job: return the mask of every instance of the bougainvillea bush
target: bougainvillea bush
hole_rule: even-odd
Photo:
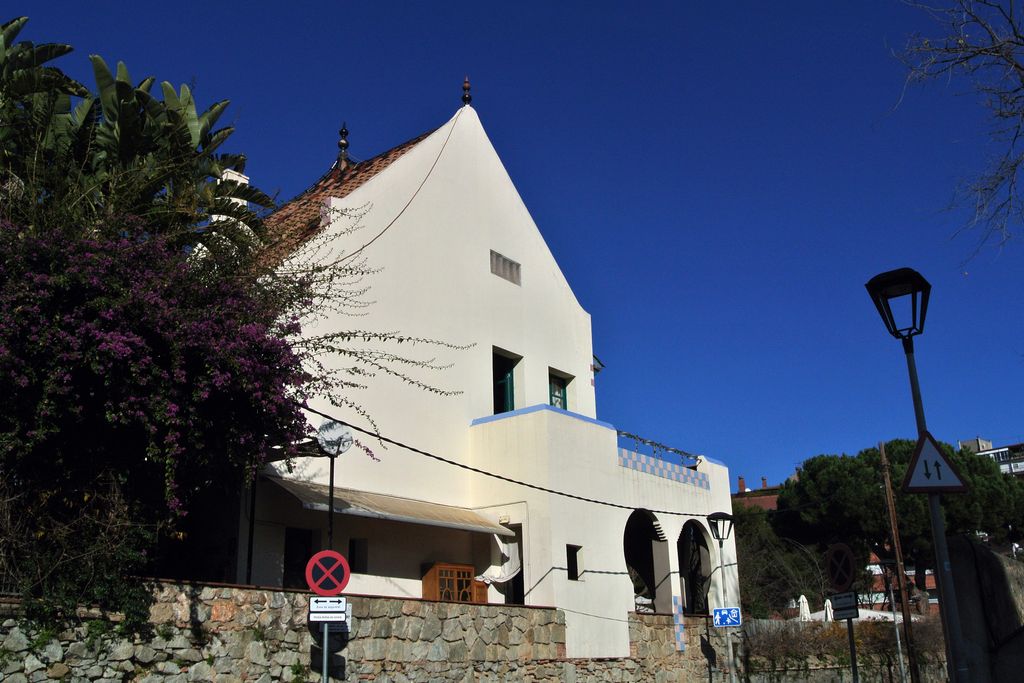
[[[216,127],[229,102],[221,100],[202,110],[189,88],[147,78],[134,82],[122,62],[112,70],[99,56],[90,56],[96,88],[75,82],[50,62],[71,52],[71,45],[18,41],[27,17],[0,22],[0,592],[15,590],[27,597],[29,608],[45,618],[73,616],[81,602],[126,612],[129,620],[144,621],[146,594],[140,575],[233,581],[241,486],[270,455],[287,460],[310,429],[300,407],[313,394],[374,426],[352,394],[381,373],[442,396],[456,393],[419,380],[411,371],[443,372],[448,365],[399,353],[394,347],[463,347],[388,331],[356,330],[303,335],[298,328],[329,315],[344,315],[366,307],[364,278],[375,272],[357,252],[320,258],[328,232],[283,254],[263,222],[272,198],[228,171],[245,172],[245,155],[223,151],[233,127]],[[353,233],[358,229],[358,213],[351,216]]]
[[[16,508],[34,512],[22,520],[19,537],[59,536],[57,528],[33,527],[33,518],[43,525],[73,524],[97,497],[107,501],[101,516],[119,508],[138,528],[172,526],[185,515],[196,492],[244,479],[276,447],[286,447],[304,434],[307,425],[299,407],[305,375],[286,338],[298,330],[275,310],[274,297],[260,295],[260,288],[236,276],[222,276],[214,263],[193,257],[128,221],[109,237],[69,238],[64,230],[23,231],[8,222],[0,223],[0,466],[7,501],[28,490],[32,496],[17,498]],[[75,567],[75,551],[54,545],[52,555],[32,560],[58,570],[64,561]],[[138,565],[143,566],[147,539],[140,536]]]

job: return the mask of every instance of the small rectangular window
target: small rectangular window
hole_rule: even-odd
[[[569,410],[568,399],[568,388],[573,380],[572,376],[549,367],[549,401],[550,405],[565,410]]]
[[[582,551],[581,546],[566,544],[567,577],[571,581],[580,581],[583,572]]]
[[[347,558],[351,573],[368,574],[368,539],[364,538],[351,538],[349,541],[348,556]]]
[[[566,379],[554,375],[549,375],[549,397],[550,405],[567,411]]]
[[[490,267],[492,273],[517,285],[521,285],[521,267],[519,263],[508,258],[497,252],[490,250]]]

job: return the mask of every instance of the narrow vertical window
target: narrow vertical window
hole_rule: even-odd
[[[583,570],[582,561],[582,547],[574,545],[566,544],[566,551],[567,576],[570,581],[580,581]]]
[[[301,588],[305,583],[305,564],[312,553],[313,533],[311,529],[286,527],[284,549],[282,587],[287,588]]]
[[[519,359],[507,356],[495,350],[492,357],[493,381],[493,399],[494,415],[515,410],[514,394],[515,390],[514,383],[514,371]]]
[[[559,408],[567,410],[566,381],[564,378],[551,374],[549,377],[549,397],[550,405]]]
[[[573,376],[549,367],[549,403],[553,406],[565,410],[569,410],[568,397],[569,393],[568,389],[573,380]]]
[[[347,558],[351,572],[362,574],[368,573],[368,539],[364,538],[351,538],[348,545],[349,549]]]

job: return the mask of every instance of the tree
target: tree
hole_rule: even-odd
[[[148,233],[167,236],[174,245],[191,248],[197,245],[240,267],[248,267],[259,251],[262,220],[248,207],[269,208],[274,202],[258,189],[226,177],[225,171],[244,172],[245,156],[219,152],[234,127],[215,128],[229,101],[218,101],[200,114],[189,87],[182,85],[178,91],[167,81],[160,85],[162,100],[151,94],[156,79],[149,77],[133,85],[125,64],[118,63],[115,75],[98,55],[90,56],[96,84],[95,94],[65,77],[58,69],[38,64],[71,51],[68,45],[34,47],[31,43],[11,43],[27,20],[23,17],[3,25],[4,47],[0,48],[0,108],[5,124],[0,146],[5,193],[1,198],[4,217],[30,231],[60,224],[65,232],[88,236],[105,229],[117,229],[117,217],[130,216],[140,219]]]
[[[99,57],[91,57],[98,90],[94,94],[47,63],[71,51],[67,45],[14,42],[27,20],[21,17],[0,26],[0,302],[0,564],[0,571],[17,582],[33,615],[71,615],[80,601],[125,611],[131,624],[146,619],[146,591],[125,576],[152,568],[158,539],[179,537],[191,504],[206,491],[237,487],[278,446],[286,457],[308,429],[302,410],[309,378],[289,340],[300,331],[290,305],[304,295],[302,278],[279,278],[257,267],[263,221],[248,206],[265,207],[273,202],[256,189],[226,179],[225,170],[242,171],[245,157],[218,152],[232,130],[214,128],[226,101],[199,113],[187,87],[161,86],[162,100],[151,95],[152,77],[133,86],[122,63],[114,76]]]
[[[363,259],[344,255],[318,262],[315,238],[283,263],[266,255],[262,209],[273,203],[262,191],[229,179],[227,171],[243,171],[245,156],[220,152],[233,129],[215,127],[228,102],[221,100],[200,114],[189,88],[161,84],[162,100],[153,95],[153,77],[133,84],[123,63],[112,73],[100,57],[91,57],[97,87],[94,94],[47,63],[71,51],[69,46],[15,42],[25,18],[0,25],[0,330],[0,572],[15,579],[36,615],[69,616],[82,601],[128,611],[129,624],[146,620],[146,590],[124,576],[153,570],[162,546],[216,520],[216,514],[192,524],[188,512],[212,500],[220,503],[273,454],[288,461],[310,429],[302,408],[313,392],[359,412],[350,392],[383,371],[425,389],[448,394],[411,376],[406,370],[445,367],[387,351],[387,345],[433,343],[392,332],[342,332],[319,336],[302,335],[303,322],[362,305],[363,277],[373,272]],[[325,354],[341,354],[351,363],[333,372],[323,371]]]
[[[917,34],[911,37],[901,56],[908,69],[908,81],[913,82],[965,79],[990,111],[990,134],[1000,150],[988,165],[962,188],[958,200],[972,209],[973,215],[967,227],[980,229],[981,235],[979,247],[990,240],[1003,245],[1019,231],[1024,212],[1024,203],[1019,184],[1024,154],[1024,17],[1014,0],[955,0],[939,8],[916,2],[909,3],[924,10],[943,27],[941,37],[932,38]]]
[[[770,521],[772,512],[734,502],[733,512],[734,516],[741,600],[744,613],[751,618],[767,618],[781,613],[789,603],[800,595],[806,595],[814,606],[823,604],[825,597],[825,583],[821,568],[820,554],[796,541],[776,535]]]
[[[869,551],[884,559],[892,558],[888,520],[885,506],[879,451],[869,447],[854,456],[818,455],[806,461],[799,470],[799,477],[785,483],[778,499],[778,510],[772,521],[776,532],[823,551],[831,543],[844,542],[867,561]],[[1001,541],[1024,520],[1024,482],[1002,474],[991,459],[966,451],[954,452],[949,444],[940,444],[946,456],[956,465],[969,489],[967,493],[946,495],[942,498],[948,534],[984,531],[997,541]],[[895,498],[903,551],[907,563],[921,570],[935,567],[926,495],[901,493],[897,488]],[[908,440],[894,440],[886,444],[894,486],[898,488],[906,473],[916,443]],[[923,588],[924,571],[917,571],[918,583]]]
[[[18,550],[18,576],[33,577],[29,592],[62,580],[70,562],[80,566],[81,553],[54,540],[82,541],[62,532],[93,511],[92,523],[118,526],[130,521],[152,532],[175,527],[197,495],[212,487],[238,483],[277,446],[290,444],[306,433],[306,421],[301,409],[305,376],[300,359],[288,345],[276,311],[237,280],[202,276],[165,237],[138,238],[139,228],[127,225],[125,237],[67,241],[60,231],[27,235],[8,222],[0,226],[0,391],[5,400],[0,415],[0,465],[8,500],[20,496],[23,513],[19,534],[4,535]],[[138,552],[152,547],[140,535]],[[24,546],[38,537],[46,543]],[[146,564],[137,557],[135,570]]]

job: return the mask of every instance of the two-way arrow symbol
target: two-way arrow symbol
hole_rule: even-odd
[[[944,493],[963,492],[968,489],[956,468],[956,463],[945,456],[937,443],[929,433],[922,432],[907,470],[903,485],[904,490],[911,493]]]
[[[934,460],[933,463],[935,470],[936,477],[940,480],[942,479],[941,470],[941,464],[939,460]],[[931,476],[931,472],[929,468],[929,464],[927,460],[924,460],[924,476],[930,480]]]

